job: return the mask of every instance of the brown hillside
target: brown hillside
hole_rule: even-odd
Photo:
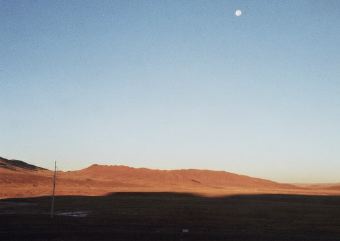
[[[200,170],[193,169],[175,170],[156,170],[144,168],[133,168],[125,166],[115,166],[94,165],[82,170],[73,172],[73,175],[82,176],[102,180],[114,180],[125,183],[131,183],[139,185],[147,185],[170,186],[201,187],[219,188],[230,187],[259,188],[292,188],[292,185],[282,184],[271,181],[222,171]]]
[[[245,193],[268,193],[331,194],[339,194],[340,190],[336,188],[321,188],[299,187],[288,184],[283,184],[263,179],[240,175],[223,171],[199,170],[194,169],[176,170],[156,170],[144,168],[133,168],[125,166],[115,166],[93,165],[89,167],[81,170],[64,172],[58,170],[57,177],[57,187],[56,191],[57,195],[102,195],[114,192],[183,192],[198,193],[206,195],[225,195]],[[0,198],[50,195],[53,172],[21,161],[16,161],[0,158]]]

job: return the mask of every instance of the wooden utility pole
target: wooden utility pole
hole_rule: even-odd
[[[56,160],[55,162],[54,169],[53,182],[52,197],[51,209],[50,213],[50,217],[53,218],[54,216],[54,209],[55,195],[56,179],[56,171],[57,169],[56,164]]]

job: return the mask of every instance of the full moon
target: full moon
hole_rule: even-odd
[[[238,9],[235,11],[235,16],[239,17],[240,16],[242,15],[242,11]]]

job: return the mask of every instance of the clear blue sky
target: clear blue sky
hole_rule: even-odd
[[[61,169],[79,169],[93,163],[114,164],[166,169],[195,168],[223,170],[287,182],[340,182],[340,0],[237,1],[157,1],[32,1],[0,0],[0,156],[25,160],[50,169],[56,159]],[[234,15],[235,9],[241,9],[243,13],[239,18]]]

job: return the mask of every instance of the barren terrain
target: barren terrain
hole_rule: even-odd
[[[24,162],[0,158],[0,232],[0,240],[11,241],[92,241],[96,240],[149,241],[186,241],[190,240],[201,241],[227,240],[244,241],[340,241],[340,195],[339,184],[292,185],[220,171],[198,170],[155,170],[122,166],[109,166],[93,165],[83,170],[57,173],[57,196],[55,200],[55,217],[50,219],[52,171],[31,165]]]
[[[340,189],[338,185],[308,185],[300,186],[296,185],[279,183],[268,180],[241,175],[222,171],[198,170],[194,169],[178,170],[155,170],[144,168],[133,168],[125,166],[115,166],[93,165],[89,167],[78,171],[57,171],[57,184],[56,195],[104,195],[115,192],[161,192],[194,193],[209,196],[221,196],[237,194],[297,194],[320,195],[335,195],[340,194]],[[53,172],[45,169],[28,164],[24,162],[0,158],[0,198],[23,197],[43,196],[50,195]]]

